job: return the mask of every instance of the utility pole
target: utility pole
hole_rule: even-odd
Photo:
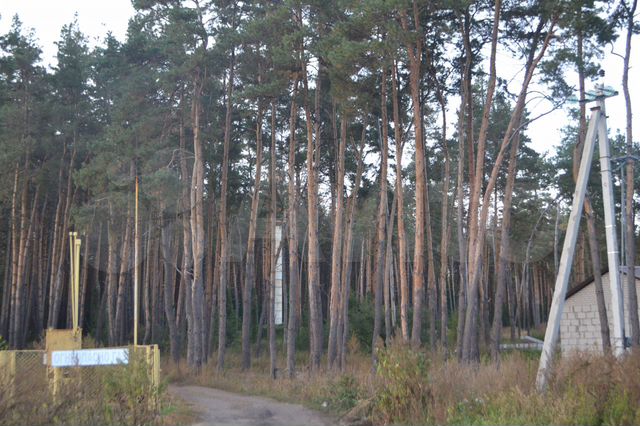
[[[618,94],[614,91],[597,85],[595,93],[589,94],[590,98],[580,102],[596,101],[596,106],[591,109],[591,116],[583,150],[581,162],[573,198],[572,206],[555,284],[555,288],[536,380],[537,391],[544,391],[547,385],[549,368],[556,353],[560,325],[575,249],[594,149],[596,137],[598,139],[604,209],[607,252],[613,321],[613,337],[612,346],[614,355],[618,357],[624,353],[624,324],[622,292],[620,281],[618,249],[615,225],[615,209],[611,168],[610,148],[607,135],[605,99]]]
[[[635,155],[627,155],[612,159],[612,162],[616,164],[615,170],[620,172],[620,183],[621,193],[620,197],[621,209],[621,220],[620,243],[620,263],[621,265],[626,263],[625,257],[626,245],[625,235],[626,233],[626,219],[627,213],[625,200],[626,198],[626,183],[624,175],[624,170],[628,162],[633,162],[640,161],[640,157]]]

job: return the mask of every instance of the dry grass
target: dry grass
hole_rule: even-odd
[[[65,369],[54,397],[44,368],[20,369],[18,374],[11,379],[0,373],[0,425],[40,425],[63,424],[67,425],[104,424],[129,424],[142,425],[155,424],[160,421],[159,412],[165,402],[162,398],[162,389],[152,385],[145,360],[133,357],[128,365],[99,368],[73,368]]]
[[[295,379],[286,378],[286,372],[280,370],[278,379],[272,380],[268,373],[269,357],[254,359],[251,371],[241,372],[239,353],[229,353],[225,372],[217,372],[213,360],[196,376],[183,364],[166,363],[162,368],[170,381],[214,387],[234,392],[270,397],[279,400],[299,403],[341,416],[350,411],[376,424],[578,424],[598,425],[640,424],[640,354],[631,354],[621,360],[601,356],[579,355],[558,361],[545,395],[535,391],[535,377],[538,365],[538,357],[515,352],[504,355],[499,365],[487,362],[473,365],[462,364],[439,353],[415,352],[401,345],[393,345],[380,353],[380,364],[376,373],[372,373],[370,355],[360,353],[350,354],[346,371],[340,373],[323,370],[312,375],[306,368],[308,353],[298,354],[299,371]],[[280,358],[277,365],[285,365],[284,359]]]
[[[191,384],[211,387],[237,393],[267,397],[282,401],[298,403],[312,408],[335,412],[336,405],[341,405],[339,401],[335,401],[336,385],[346,377],[352,377],[356,383],[368,392],[373,392],[373,383],[370,357],[362,354],[350,355],[347,368],[342,372],[329,371],[325,368],[326,362],[323,363],[320,371],[310,372],[307,365],[308,353],[302,352],[297,354],[297,370],[295,378],[290,379],[286,370],[281,368],[277,370],[277,379],[273,380],[269,374],[269,356],[253,358],[250,371],[242,371],[240,353],[229,352],[226,359],[224,372],[217,372],[215,359],[209,361],[198,374],[193,373],[183,360],[177,364],[167,359],[162,367],[163,374],[169,382],[180,384]],[[277,362],[278,366],[286,365],[286,361],[281,354]]]

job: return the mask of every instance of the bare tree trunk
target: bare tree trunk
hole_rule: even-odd
[[[357,153],[357,163],[355,181],[352,191],[347,203],[347,217],[345,227],[345,244],[342,269],[341,282],[341,288],[342,292],[341,299],[342,303],[338,328],[338,357],[340,370],[343,371],[346,365],[346,344],[348,340],[348,315],[349,309],[350,287],[352,264],[353,224],[358,192],[361,183],[361,179],[363,171],[363,156],[366,132],[366,124],[363,123],[362,135],[358,152]]]
[[[524,79],[516,103],[485,189],[481,209],[479,204],[480,190],[480,180],[474,187],[470,212],[472,220],[470,230],[471,237],[469,251],[470,266],[469,271],[469,303],[467,307],[463,348],[463,360],[469,362],[479,359],[477,328],[478,300],[478,287],[481,270],[482,252],[484,246],[487,220],[492,193],[505,156],[506,151],[513,139],[520,132],[518,127],[522,117],[529,85],[538,64],[542,58],[553,36],[553,30],[557,21],[557,16],[553,16],[547,29],[539,51],[538,46],[547,22],[542,18],[532,36],[531,46]],[[481,127],[478,148],[478,159],[476,163],[476,179],[483,176],[484,159],[487,127]],[[494,33],[492,37],[492,74],[495,81],[495,48],[497,33],[497,23],[494,22]],[[499,6],[500,0],[497,0],[495,20],[499,20]],[[486,126],[488,126],[488,111],[485,110],[486,116]],[[483,117],[483,126],[485,123],[485,117]]]
[[[402,124],[400,120],[400,113],[397,78],[397,63],[395,60],[392,69],[392,96],[394,131],[394,136],[396,147],[396,177],[395,188],[397,200],[398,234],[399,268],[400,292],[400,308],[401,330],[403,341],[408,342],[410,338],[409,329],[409,301],[410,297],[407,273],[407,246],[404,219],[404,199],[402,179],[402,159],[404,142],[402,132]]]
[[[58,204],[57,219],[58,227],[53,230],[58,229],[59,233],[53,237],[59,239],[58,243],[54,242],[54,245],[59,244],[55,261],[51,267],[50,286],[51,284],[48,328],[55,328],[59,317],[62,294],[63,267],[67,244],[68,239],[66,233],[67,232],[71,206],[73,198],[72,181],[72,172],[76,156],[76,145],[74,139],[73,149],[69,161],[67,177],[66,188],[63,192],[61,187]],[[63,174],[61,169],[60,180],[61,184]]]
[[[215,323],[215,310],[217,298],[214,274],[217,260],[216,241],[218,228],[215,216],[217,212],[217,207],[215,201],[215,178],[209,178],[209,189],[207,193],[209,201],[207,204],[208,212],[206,227],[205,262],[204,289],[205,287],[205,313],[204,324],[205,328],[204,335],[204,347],[205,359],[208,361],[211,356],[212,346],[212,339]]]
[[[448,254],[449,250],[448,246],[451,233],[451,228],[449,224],[449,196],[450,174],[450,158],[447,139],[446,101],[439,87],[437,92],[442,114],[442,143],[444,155],[444,172],[442,188],[441,229],[440,258],[440,274],[439,278],[440,292],[440,342],[443,348],[447,347],[448,328],[447,326],[448,314],[446,277],[447,277]]]
[[[480,227],[478,213],[484,173],[485,149],[488,131],[490,114],[495,89],[496,77],[496,55],[501,7],[501,0],[495,0],[492,34],[491,39],[490,70],[486,96],[477,146],[477,153],[473,175],[473,179],[470,179],[469,236],[468,255],[468,282],[467,301],[464,325],[464,330],[461,351],[462,360],[468,362],[478,357],[477,336],[478,294],[478,273],[480,249],[478,242],[478,236]]]
[[[374,326],[372,342],[372,360],[377,361],[376,353],[379,343],[378,341],[381,335],[384,294],[385,258],[386,220],[388,207],[387,194],[388,132],[387,105],[387,70],[386,65],[383,65],[382,71],[381,92],[381,110],[382,122],[381,126],[379,125],[381,157],[380,172],[380,194],[377,217],[376,242],[376,250],[374,270],[375,289],[374,296],[375,307],[374,312]]]
[[[117,244],[118,240],[114,228],[114,216],[112,204],[113,203],[109,202],[109,215],[107,231],[108,248],[107,249],[107,287],[106,291],[108,330],[108,342],[110,346],[115,346],[117,338],[116,333],[116,323],[115,319],[116,307],[117,283]]]
[[[510,260],[511,250],[510,244],[511,220],[511,210],[513,194],[515,183],[517,156],[520,140],[519,134],[512,143],[510,150],[510,154],[503,200],[503,212],[501,224],[500,236],[499,259],[497,263],[496,282],[497,287],[494,305],[494,312],[491,335],[491,351],[494,362],[498,362],[500,353],[499,349],[502,329],[502,313],[506,289],[506,280],[507,264]]]
[[[275,317],[272,312],[275,304],[275,285],[279,252],[280,252],[282,245],[279,247],[275,247],[277,219],[277,198],[276,163],[276,135],[275,131],[276,123],[276,104],[274,99],[271,103],[271,135],[269,179],[270,185],[270,215],[269,234],[271,237],[269,247],[268,279],[264,280],[269,283],[269,305],[268,310],[269,314],[270,340],[270,369],[271,375],[275,380],[276,366],[276,359],[277,355],[276,351],[275,332]],[[280,267],[284,270],[284,264]],[[286,309],[283,304],[283,311]],[[295,345],[293,350],[295,354]]]
[[[152,230],[148,229],[145,248],[146,252],[144,267],[144,275],[141,281],[142,283],[144,318],[145,329],[143,339],[143,344],[149,344],[150,339],[152,336],[152,315],[155,316],[154,305],[152,306],[153,302],[155,299],[152,288],[152,281],[151,276],[155,271],[157,267],[155,263],[155,253],[153,252],[152,235]],[[140,237],[138,234],[136,237],[136,244],[140,247]],[[149,223],[151,223],[151,214],[149,218]]]
[[[8,336],[10,320],[10,306],[12,291],[12,282],[10,273],[12,268],[11,262],[12,258],[13,243],[12,242],[14,230],[12,226],[10,230],[7,234],[6,252],[4,268],[3,281],[2,304],[0,314],[0,335],[4,336]],[[14,217],[13,207],[10,219],[10,224],[13,223]],[[41,299],[42,303],[42,307],[44,310],[44,299]],[[45,288],[44,283],[41,284],[41,289]]]
[[[390,344],[392,336],[391,311],[392,298],[391,289],[391,282],[393,271],[393,266],[392,262],[393,254],[392,248],[393,232],[395,224],[395,217],[397,205],[397,197],[394,196],[391,209],[386,216],[387,221],[386,228],[387,233],[386,238],[384,278],[384,308],[385,340],[386,344]]]
[[[125,229],[121,251],[119,273],[118,271],[117,290],[115,313],[115,322],[114,326],[115,334],[115,344],[119,345],[123,343],[125,337],[124,333],[125,303],[125,292],[127,288],[127,279],[130,267],[132,227],[131,203],[129,199],[127,202]],[[133,162],[131,162],[130,171],[130,176],[133,175]]]
[[[411,42],[406,44],[406,49],[409,57],[410,83],[410,89],[413,108],[413,114],[415,138],[416,195],[415,236],[413,281],[413,313],[412,334],[411,338],[413,347],[421,346],[422,320],[422,310],[424,295],[424,253],[426,192],[425,157],[420,94],[420,68],[422,60],[422,32],[419,19],[419,12],[416,0],[413,0],[413,23],[415,32],[420,35],[415,43]],[[405,32],[409,31],[409,25],[406,11],[401,11],[401,25]]]
[[[18,242],[19,238],[17,220],[18,222],[17,203],[19,176],[19,164],[16,163],[14,175],[14,182],[12,194],[11,222],[11,279],[9,285],[7,319],[6,321],[9,344],[13,348],[14,333],[16,294],[16,290],[18,266]]]
[[[37,305],[36,318],[36,336],[41,337],[43,336],[43,328],[45,325],[45,320],[44,316],[45,312],[46,289],[47,289],[45,278],[44,278],[47,271],[47,261],[50,257],[50,255],[47,251],[48,240],[46,237],[45,226],[49,226],[51,224],[45,221],[48,203],[48,196],[47,196],[42,206],[39,222],[40,224],[40,228],[39,235],[42,237],[39,239],[38,258],[39,262],[37,282],[38,284]],[[99,259],[99,255],[97,255],[97,259]],[[1,333],[2,328],[0,328]]]
[[[343,112],[341,119],[341,132],[339,148],[337,154],[337,175],[336,202],[334,216],[334,222],[332,244],[331,278],[330,301],[330,323],[328,347],[328,366],[330,369],[335,367],[337,354],[339,313],[341,304],[341,278],[343,234],[344,190],[345,162],[345,154],[347,134],[347,114]]]
[[[427,182],[425,185],[425,226],[427,242],[427,264],[428,268],[427,275],[427,296],[429,316],[429,343],[431,351],[435,349],[437,337],[436,335],[437,309],[438,305],[437,300],[437,294],[435,268],[435,263],[433,251],[433,236],[431,224],[431,217],[429,197],[429,186]],[[426,164],[425,158],[425,182],[427,181]]]
[[[219,304],[218,321],[218,351],[217,368],[221,372],[224,368],[226,348],[227,291],[228,273],[228,249],[229,239],[228,235],[227,204],[228,171],[229,167],[229,154],[231,134],[232,103],[235,63],[235,50],[232,50],[229,71],[229,77],[227,83],[225,125],[223,155],[222,176],[219,223],[220,229],[220,275],[218,300]]]
[[[627,193],[625,194],[626,220],[625,238],[626,248],[627,279],[629,320],[631,328],[631,342],[633,346],[640,346],[640,324],[638,314],[638,306],[635,273],[635,257],[636,253],[635,244],[634,197],[635,190],[634,179],[634,161],[626,161],[626,185]],[[623,4],[625,9],[627,22],[627,28],[622,82],[626,111],[626,156],[631,156],[634,150],[633,143],[633,129],[631,96],[629,89],[629,74],[631,51],[632,36],[634,32],[634,25],[637,25],[635,14],[637,7],[637,0],[633,0],[630,8],[624,1]]]
[[[89,282],[89,272],[88,268],[89,264],[89,257],[90,239],[86,237],[84,244],[84,249],[81,280],[80,295],[79,311],[78,320],[78,325],[81,330],[84,326],[85,312],[85,306],[87,297]],[[91,230],[93,223],[94,219],[92,217],[90,228]],[[100,234],[98,238],[100,239]]]
[[[175,292],[176,274],[175,269],[174,254],[177,250],[174,243],[173,232],[175,231],[174,227],[166,223],[162,223],[161,228],[161,250],[163,262],[164,278],[163,288],[164,294],[164,311],[166,318],[169,334],[170,353],[173,361],[176,362],[179,360],[179,346],[175,307]],[[161,212],[165,210],[164,205],[161,204],[160,208]]]
[[[180,156],[180,172],[182,184],[182,189],[181,198],[179,202],[181,212],[182,246],[182,259],[181,263],[178,302],[176,309],[176,322],[178,333],[182,333],[184,329],[184,324],[186,321],[187,337],[187,362],[191,366],[193,353],[192,348],[193,336],[191,293],[193,275],[191,271],[193,264],[190,221],[191,210],[190,205],[190,173],[187,161],[186,138],[184,122],[181,116],[179,130]]]
[[[322,305],[320,293],[319,264],[318,217],[318,170],[320,142],[321,138],[320,131],[320,104],[322,61],[318,63],[318,75],[316,79],[315,100],[315,120],[312,119],[309,102],[308,76],[306,70],[308,64],[302,59],[304,46],[300,46],[300,61],[303,70],[304,96],[304,105],[307,135],[307,169],[308,181],[307,185],[308,199],[308,282],[309,302],[311,306],[309,319],[310,325],[310,369],[316,372],[320,367],[323,343]],[[334,334],[330,333],[329,344],[329,365],[332,366],[335,356],[335,329]],[[334,274],[332,268],[331,288],[331,316],[333,319]],[[342,206],[341,194],[343,189],[339,186],[337,194],[339,198],[337,202]],[[339,214],[342,221],[342,212],[335,211],[336,219]],[[298,282],[302,281],[301,276]],[[336,285],[340,284],[336,280]],[[339,265],[337,273],[339,274]]]
[[[252,197],[248,236],[246,262],[246,277],[245,284],[243,288],[243,298],[242,339],[242,367],[245,371],[250,368],[251,360],[250,340],[251,320],[251,302],[253,289],[256,285],[255,266],[255,248],[257,217],[259,204],[262,160],[262,106],[259,101],[256,123],[256,166],[254,182],[254,189]]]
[[[297,144],[295,136],[298,109],[296,103],[299,82],[297,78],[293,81],[293,91],[291,99],[291,108],[289,122],[290,138],[289,142],[288,163],[288,221],[287,225],[288,237],[289,267],[289,313],[287,335],[287,366],[289,377],[294,378],[296,373],[295,356],[296,340],[298,329],[298,307],[300,303],[300,284],[297,273],[298,265],[297,205],[297,187],[295,177],[295,157],[297,150]],[[316,290],[311,287],[313,281],[309,281],[310,318],[317,317]],[[315,326],[314,322],[310,320],[310,328]],[[318,246],[310,244],[310,249]],[[315,342],[311,336],[311,342]]]
[[[472,51],[470,41],[470,20],[469,11],[467,7],[462,25],[462,31],[464,43],[465,58],[461,102],[458,125],[459,157],[457,174],[456,203],[457,237],[458,241],[459,263],[458,317],[456,346],[457,358],[461,361],[463,353],[462,348],[464,334],[467,303],[468,272],[467,243],[467,237],[464,232],[464,194],[465,146],[469,145],[472,150],[473,141],[473,108],[471,84],[471,77]],[[469,175],[473,173],[471,165],[473,158],[469,158]]]
[[[27,270],[26,271],[28,258],[33,239],[35,216],[39,194],[39,184],[36,188],[31,207],[31,215],[27,215],[29,209],[28,203],[29,180],[26,176],[29,165],[29,155],[27,155],[27,159],[25,163],[25,177],[22,200],[20,224],[20,245],[18,261],[18,277],[16,289],[16,298],[14,332],[14,336],[15,340],[13,346],[19,348],[24,347],[24,342],[27,331],[27,313],[30,306],[30,300],[25,298]]]
[[[342,293],[341,289],[342,265],[343,226],[344,200],[344,177],[345,171],[344,164],[347,134],[347,120],[346,113],[343,112],[341,119],[340,132],[340,143],[337,154],[336,197],[333,226],[333,233],[331,249],[331,285],[329,323],[329,340],[327,354],[327,362],[330,369],[336,367],[336,359],[338,355],[338,333],[340,310]]]

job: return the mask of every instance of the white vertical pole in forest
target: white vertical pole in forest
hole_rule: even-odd
[[[618,252],[614,222],[615,218],[611,177],[609,147],[606,124],[606,115],[603,89],[599,88],[596,96],[597,106],[593,108],[585,141],[569,219],[560,262],[548,321],[536,381],[537,390],[542,391],[546,389],[549,368],[556,350],[559,334],[560,322],[564,306],[579,227],[594,149],[596,136],[599,140],[599,150],[601,166],[603,197],[605,201],[605,219],[612,305],[614,328],[614,353],[617,357],[624,352],[624,338],[622,302],[622,295],[619,278]]]
[[[283,259],[281,247],[282,235],[282,225],[277,225],[275,229],[274,250],[277,250],[277,255],[275,273],[275,280],[274,287],[275,285],[274,300],[274,307],[275,325],[283,325],[283,286],[282,288],[283,280],[283,268],[282,259]]]
[[[616,234],[615,215],[615,206],[613,190],[613,183],[611,169],[610,148],[607,133],[605,104],[604,97],[598,99],[598,104],[603,118],[598,127],[599,152],[604,208],[606,241],[608,262],[614,332],[612,346],[614,355],[619,358],[624,352],[624,319],[623,296],[620,282],[619,251]]]

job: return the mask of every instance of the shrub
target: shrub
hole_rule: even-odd
[[[325,400],[330,408],[335,411],[341,413],[349,410],[356,406],[359,401],[364,396],[364,392],[361,386],[354,376],[347,374],[334,381],[329,382],[325,389]]]
[[[132,424],[137,425],[150,424],[155,421],[158,410],[157,403],[164,386],[159,387],[154,386],[148,373],[148,367],[143,356],[135,353],[130,359],[127,367],[114,370],[112,374],[106,375],[103,382],[105,407],[105,420],[110,424]]]
[[[428,360],[423,352],[415,351],[406,346],[400,345],[392,345],[385,349],[377,350],[378,357],[376,390],[373,414],[375,419],[384,423],[397,423],[425,421],[429,418],[429,409],[433,401],[432,391],[429,385],[428,368]]]
[[[368,294],[362,303],[358,303],[355,296],[352,295],[349,305],[349,327],[352,333],[358,340],[362,349],[366,352],[370,352],[372,340],[374,319],[374,308],[372,296]]]

